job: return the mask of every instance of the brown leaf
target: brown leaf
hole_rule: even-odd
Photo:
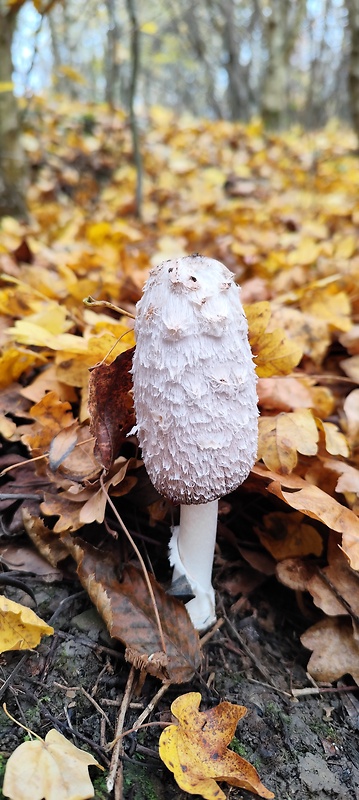
[[[266,470],[257,464],[252,468],[252,473],[270,481],[267,490],[281,499],[290,506],[310,517],[324,523],[330,530],[334,530],[342,534],[342,546],[350,561],[351,567],[355,570],[359,570],[359,519],[351,510],[342,505],[322,490],[294,474],[283,476],[270,470]],[[283,491],[283,486],[291,490],[292,491]]]
[[[161,641],[153,606],[142,571],[130,565],[121,570],[120,564],[116,565],[114,558],[80,540],[65,536],[63,540],[78,565],[77,571],[81,582],[106,623],[111,636],[118,639],[139,656],[147,656],[143,663],[148,664],[148,657],[162,650]],[[150,579],[162,625],[168,660],[168,674],[172,682],[181,683],[191,679],[200,662],[199,638],[191,623],[186,610],[180,601],[166,593],[150,574]],[[164,676],[155,669],[155,673],[161,680]]]
[[[57,535],[50,530],[39,516],[35,516],[25,507],[22,508],[22,516],[25,530],[38,551],[37,558],[44,562],[47,566],[47,572],[45,573],[44,567],[40,573],[39,568],[35,570],[36,574],[49,574],[54,573],[58,579],[62,577],[62,573],[56,568],[59,562],[67,557],[68,553],[67,549],[63,544]]]
[[[359,685],[359,643],[355,638],[351,619],[339,616],[338,617],[325,619],[317,623],[306,631],[301,637],[302,644],[313,652],[310,658],[307,669],[315,680],[333,682],[348,672]]]
[[[96,439],[95,454],[104,468],[109,470],[128,434],[135,422],[132,393],[132,379],[130,371],[132,364],[132,359],[135,347],[133,347],[120,354],[111,364],[100,363],[91,370],[89,382],[89,410],[91,419],[90,430]]]

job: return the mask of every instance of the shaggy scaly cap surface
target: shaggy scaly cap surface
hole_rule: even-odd
[[[139,440],[145,465],[151,480],[160,493],[181,504],[204,503],[222,496],[233,490],[244,481],[255,461],[257,448],[257,416],[256,378],[247,333],[247,323],[240,301],[240,291],[231,272],[218,261],[200,256],[190,256],[164,262],[152,270],[137,308],[135,328],[137,343],[133,364],[134,397]]]

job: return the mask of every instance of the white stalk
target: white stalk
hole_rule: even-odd
[[[185,576],[195,596],[185,605],[195,628],[203,631],[215,622],[215,597],[211,579],[217,527],[218,505],[218,499],[204,504],[190,505],[181,505],[180,520],[180,525],[173,528],[172,536],[169,547],[170,553],[170,563],[174,568],[172,582],[182,576]]]

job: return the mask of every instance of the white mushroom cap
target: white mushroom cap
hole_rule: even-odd
[[[258,418],[255,372],[247,336],[247,324],[240,300],[240,291],[231,272],[219,261],[196,255],[167,261],[152,270],[137,308],[135,328],[137,344],[133,362],[134,397],[138,435],[145,465],[152,482],[161,494],[180,504],[200,504],[216,499],[235,489],[245,480],[256,459]]]

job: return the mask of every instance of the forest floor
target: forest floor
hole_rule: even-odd
[[[212,707],[222,699],[248,707],[247,715],[239,724],[232,748],[256,767],[263,782],[279,799],[356,800],[359,796],[359,694],[350,690],[351,679],[321,689],[321,694],[293,696],[292,689],[313,688],[305,669],[307,655],[298,637],[307,624],[290,591],[270,579],[248,599],[234,617],[222,607],[223,623],[203,644],[203,657],[200,671],[189,684],[168,687],[148,719],[162,726],[145,727],[137,733],[124,737],[123,768],[123,797],[127,800],[185,800],[189,795],[181,792],[158,756],[158,737],[164,722],[170,722],[170,706],[175,697],[188,691],[200,691],[203,699],[202,707]],[[127,682],[130,668],[118,643],[110,640],[104,624],[76,579],[68,575],[63,581],[48,584],[31,577],[25,580],[37,597],[37,611],[56,628],[54,636],[43,640],[37,651],[3,653],[0,665],[0,697],[16,720],[43,735],[54,725],[79,747],[90,751],[107,770],[104,774],[90,767],[97,800],[112,797],[105,785],[111,757],[106,744],[114,738],[117,717]],[[156,679],[147,677],[139,696],[133,695],[126,714],[123,730],[131,729],[144,708],[153,700],[161,684]],[[1,712],[0,721],[0,766],[24,739],[24,732]],[[236,800],[254,797],[248,792],[221,784],[228,797]],[[33,604],[19,589],[7,588],[7,595],[24,603]]]

